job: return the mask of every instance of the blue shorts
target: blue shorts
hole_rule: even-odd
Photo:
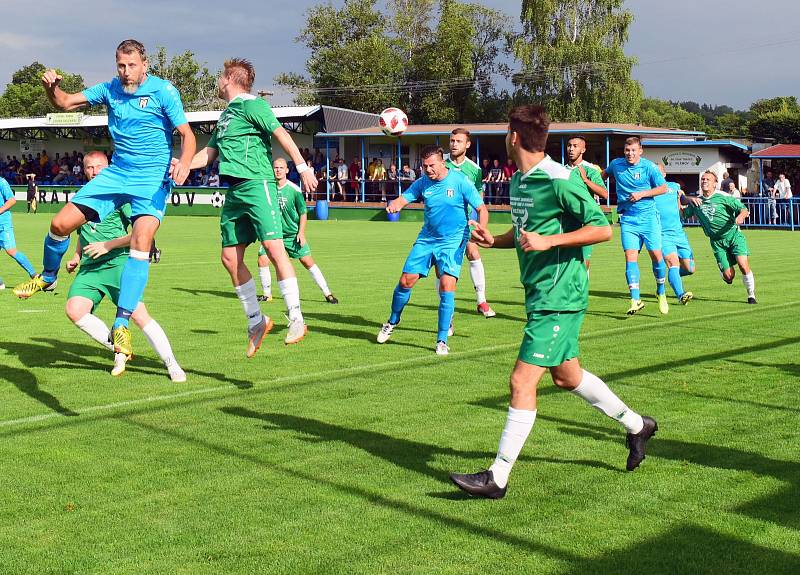
[[[647,217],[643,219],[636,216],[625,216],[623,213],[620,217],[621,237],[623,250],[634,250],[638,252],[644,246],[650,251],[662,250],[661,226],[657,217]]]
[[[16,243],[15,238],[14,231],[12,226],[6,226],[4,227],[0,227],[0,249],[10,250],[16,248]]]
[[[662,236],[662,252],[664,256],[675,253],[678,255],[679,259],[693,259],[693,253],[686,235],[682,230],[679,232],[665,232]]]
[[[426,278],[431,267],[435,265],[441,273],[445,273],[454,277],[459,278],[466,247],[469,237],[465,236],[460,240],[444,240],[419,236],[414,244],[403,266],[403,273],[416,274]]]
[[[106,216],[126,203],[130,203],[132,219],[144,215],[154,216],[161,222],[166,210],[167,200],[170,196],[172,185],[166,169],[153,167],[143,168],[121,164],[113,164],[103,170],[93,179],[81,188],[72,198],[72,202],[95,210],[98,215],[98,222],[103,220]]]

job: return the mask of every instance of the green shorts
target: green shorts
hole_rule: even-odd
[[[579,332],[584,319],[585,310],[578,311],[537,311],[529,313],[518,357],[520,361],[530,364],[545,367],[557,366],[579,355]]]
[[[93,302],[92,312],[94,311],[104,297],[108,297],[114,305],[118,304],[122,272],[124,265],[128,258],[126,256],[94,266],[81,266],[78,271],[68,292],[68,299],[77,296],[87,298]]]
[[[311,254],[310,246],[307,241],[302,247],[296,240],[296,236],[288,237],[289,238],[284,237],[283,240],[286,251],[290,258],[297,259],[307,256]],[[259,246],[258,256],[266,256],[267,252],[262,243]]]
[[[270,183],[266,180],[247,180],[229,188],[225,195],[225,203],[222,209],[220,221],[221,238],[223,247],[253,243],[257,241],[274,240],[282,237],[281,213],[277,198],[277,191],[274,183]]]
[[[736,256],[749,256],[750,253],[745,236],[739,230],[728,236],[715,240],[711,240],[710,244],[716,260],[721,271],[731,268],[737,263]]]

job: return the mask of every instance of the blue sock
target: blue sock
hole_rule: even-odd
[[[389,319],[389,323],[395,324],[399,323],[403,309],[410,299],[411,293],[411,288],[405,288],[398,284],[395,288],[393,295],[391,307],[391,314]]]
[[[440,301],[438,312],[438,328],[437,341],[447,342],[449,329],[454,313],[455,305],[454,301],[455,297],[455,292],[449,291],[439,291]]]
[[[691,266],[690,270],[685,270],[685,269],[681,267],[680,270],[680,274],[681,276],[692,275],[694,272],[695,268],[695,264],[693,258],[690,261]]]
[[[55,281],[61,264],[62,258],[69,246],[69,236],[65,239],[54,239],[49,232],[45,238],[44,244],[43,263],[43,269],[42,276],[45,281],[50,282]]]
[[[640,286],[639,288],[640,276],[639,268],[637,262],[626,262],[626,271],[625,273],[631,296],[631,299],[638,300],[640,299]]]
[[[35,275],[35,271],[33,267],[27,257],[21,252],[17,251],[13,258],[27,273],[31,276]]]
[[[681,277],[680,269],[677,265],[668,269],[668,280],[676,296],[680,298],[683,294],[684,290]]]
[[[118,302],[118,312],[113,327],[128,326],[128,321],[133,310],[135,310],[139,303],[143,294],[149,275],[149,261],[129,257],[124,266],[121,276],[120,283],[121,287]]]
[[[652,264],[653,273],[656,279],[657,285],[656,295],[665,295],[665,283],[667,272],[665,261],[662,259],[661,261]]]

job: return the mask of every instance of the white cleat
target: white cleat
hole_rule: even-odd
[[[477,311],[483,314],[484,318],[491,318],[496,316],[496,312],[491,308],[487,302],[482,303],[477,305]]]
[[[118,377],[123,375],[126,370],[126,363],[131,357],[127,355],[122,353],[115,353],[114,360],[114,365],[111,371],[111,376]]]
[[[382,344],[389,340],[393,331],[397,324],[393,324],[388,322],[382,325],[382,327],[377,336],[377,343]]]
[[[304,338],[308,330],[307,325],[305,325],[303,321],[298,319],[299,320],[293,320],[289,322],[287,334],[285,338],[285,344],[288,345],[297,343]]]
[[[4,283],[0,283],[0,290],[5,290],[6,288],[6,287]]]
[[[449,349],[448,345],[444,342],[442,341],[438,341],[437,343],[436,350],[435,350],[437,355],[442,356],[447,356],[449,353]]]
[[[168,369],[170,380],[175,383],[184,383],[188,380],[185,372],[178,364],[173,364],[169,366],[168,365]]]

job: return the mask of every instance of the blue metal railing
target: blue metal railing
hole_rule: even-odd
[[[762,197],[743,197],[739,199],[750,212],[742,227],[749,228],[765,228],[794,230],[800,228],[800,202],[798,198],[784,199],[777,199]],[[699,225],[695,218],[684,219],[685,226]]]

